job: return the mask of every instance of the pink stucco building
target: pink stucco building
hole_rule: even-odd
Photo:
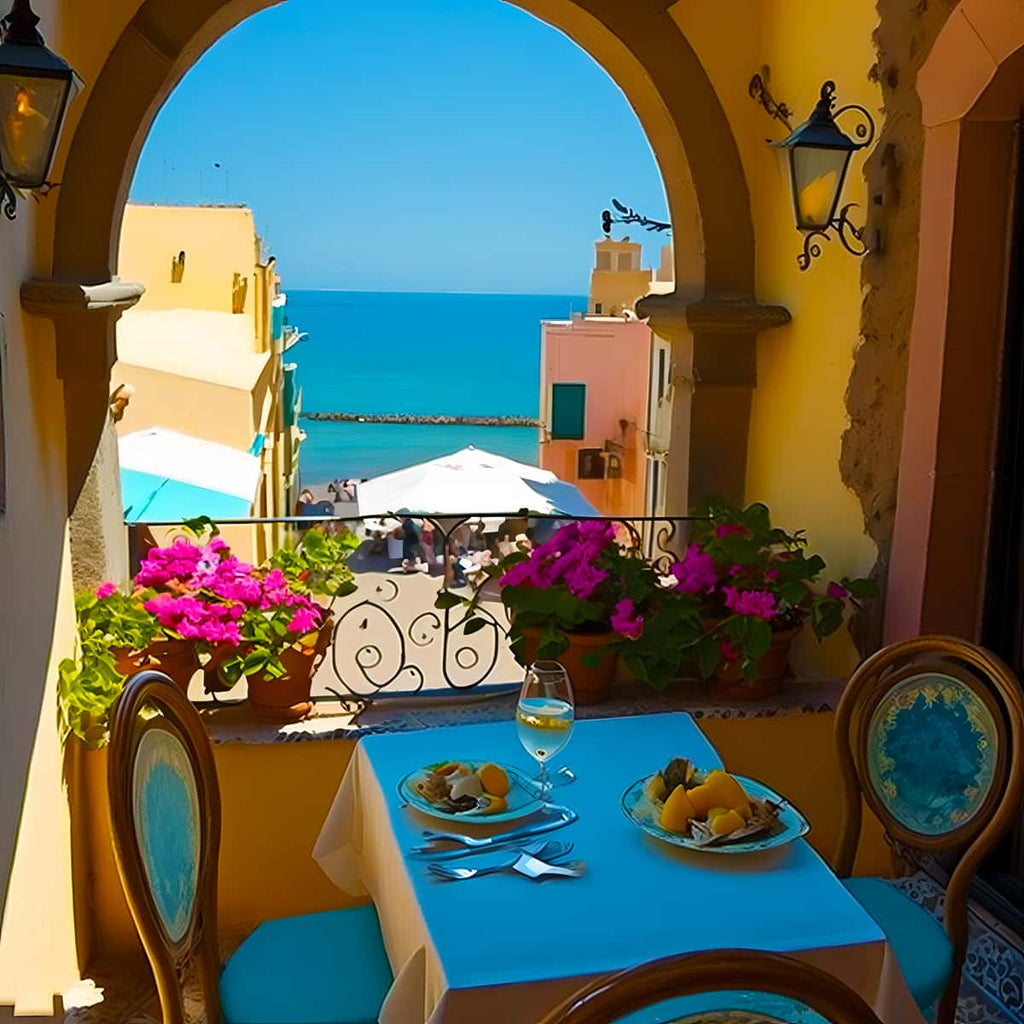
[[[651,291],[670,289],[672,283],[660,281],[661,274],[640,270],[640,244],[625,242],[598,241],[587,316],[542,323],[540,416],[545,425],[541,446],[541,466],[574,483],[602,513],[629,515],[659,514],[664,510],[664,473],[672,384],[671,347],[632,313],[633,303]]]

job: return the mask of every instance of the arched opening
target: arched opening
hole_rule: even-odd
[[[1014,197],[1013,168],[1018,157],[1017,127],[1024,97],[1024,17],[1004,11],[997,2],[961,4],[949,18],[918,78],[925,130],[920,229],[920,258],[910,355],[894,545],[887,598],[886,638],[893,640],[926,632],[943,632],[975,639],[981,635],[994,461],[997,437],[1007,300],[1016,283],[1008,283],[1008,242]]]
[[[886,640],[896,640],[920,634],[945,633],[982,643],[1004,658],[1019,675],[1024,664],[1024,522],[1019,462],[1024,402],[1024,294],[1021,275],[1024,257],[1024,178],[1022,174],[1021,124],[1024,107],[1024,16],[996,2],[961,3],[949,18],[918,78],[925,132],[917,293],[912,332],[896,519],[886,607]],[[1010,836],[982,866],[976,886],[977,897],[1010,926],[1021,928],[1020,892],[1024,882],[1024,819],[1019,819]]]
[[[754,299],[754,249],[749,197],[739,156],[729,123],[701,62],[662,3],[626,11],[614,0],[523,0],[516,5],[563,32],[589,53],[623,90],[648,137],[665,184],[672,222],[691,225],[699,218],[703,236],[704,276],[702,293],[661,296],[642,309],[660,335],[674,340],[684,334],[711,369],[702,405],[699,391],[692,401],[688,474],[703,479],[698,490],[742,493],[754,341],[759,330],[789,319],[784,310],[758,307]],[[114,279],[121,218],[139,153],[158,110],[189,68],[210,45],[251,14],[273,5],[271,0],[200,0],[184,9],[174,0],[146,0],[118,39],[93,86],[70,147],[58,203],[53,255],[53,280],[91,287]],[[106,417],[107,377],[113,354],[112,330],[119,308],[132,297],[108,292],[85,300],[87,318],[29,285],[25,306],[55,319],[64,379],[75,383],[66,390],[70,504],[73,508],[93,460]],[[723,417],[721,402],[734,403],[737,415]],[[714,439],[715,451],[700,454]]]

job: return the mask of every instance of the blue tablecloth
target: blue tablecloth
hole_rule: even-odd
[[[376,902],[393,966],[399,973],[421,945],[427,948],[413,984],[425,984],[424,1018],[448,1024],[477,1021],[486,1006],[488,1024],[534,1020],[588,978],[675,953],[735,947],[798,954],[844,978],[871,1002],[891,1004],[900,980],[883,978],[889,959],[883,934],[805,840],[768,852],[739,856],[685,851],[662,843],[639,831],[622,812],[620,798],[630,784],[680,755],[705,768],[721,766],[721,759],[689,715],[678,713],[580,722],[558,760],[574,770],[579,781],[555,792],[558,800],[575,808],[581,819],[552,837],[575,842],[574,856],[587,860],[588,872],[583,879],[532,882],[510,873],[455,884],[432,881],[422,861],[404,858],[424,828],[439,824],[399,805],[397,785],[410,770],[443,759],[499,760],[532,772],[535,768],[509,722],[367,737],[360,745],[313,855],[337,883],[354,892],[357,872]],[[894,1002],[904,1008],[902,990]]]

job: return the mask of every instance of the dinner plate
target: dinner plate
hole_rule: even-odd
[[[622,798],[622,808],[627,817],[640,829],[669,844],[697,851],[720,854],[737,854],[761,851],[783,846],[807,834],[811,825],[792,804],[765,784],[740,775],[734,775],[749,796],[767,800],[780,806],[779,827],[770,834],[755,835],[734,841],[700,845],[688,835],[671,832],[661,827],[654,816],[656,809],[647,796],[645,787],[650,776],[638,780],[625,791]]]
[[[399,795],[406,804],[427,815],[444,820],[462,823],[475,822],[490,824],[519,820],[539,811],[543,805],[536,796],[529,777],[514,767],[498,762],[492,762],[501,767],[509,778],[510,790],[507,796],[508,810],[494,814],[449,812],[435,806],[415,791],[414,783],[429,772],[426,766],[416,769],[407,774],[400,782],[398,787]],[[480,760],[470,760],[462,759],[461,763],[467,764],[474,770],[488,762]]]

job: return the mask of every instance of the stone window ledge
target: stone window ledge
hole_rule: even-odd
[[[313,718],[284,726],[257,720],[247,703],[204,705],[200,711],[214,743],[265,744],[314,740],[358,739],[367,735],[415,730],[450,725],[513,720],[517,694],[507,693],[492,696],[467,695],[461,699],[434,696],[415,699],[388,699],[366,706],[334,700],[317,702]],[[697,720],[766,718],[834,712],[844,685],[841,680],[788,681],[777,696],[755,701],[725,702],[709,699],[698,682],[685,682],[672,688],[671,693],[659,694],[641,685],[618,689],[612,699],[597,706],[577,708],[577,720],[658,713],[681,710],[691,713]]]

